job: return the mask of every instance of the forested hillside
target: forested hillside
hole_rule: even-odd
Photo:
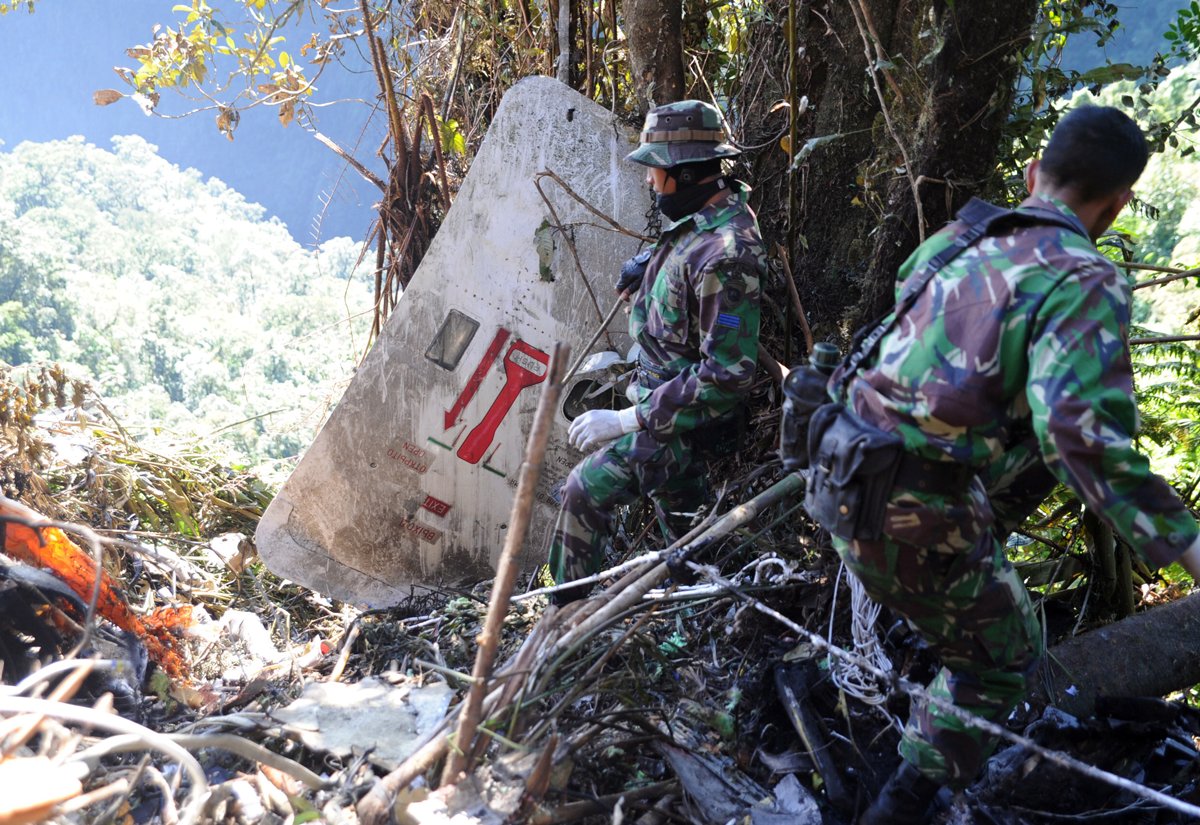
[[[239,464],[291,457],[307,446],[329,403],[340,395],[365,344],[373,285],[353,272],[360,247],[349,239],[335,239],[314,250],[301,248],[277,220],[264,220],[264,210],[215,179],[203,180],[195,169],[182,170],[158,157],[154,146],[137,137],[116,137],[110,151],[74,139],[42,144],[22,144],[0,155],[0,358],[14,366],[43,361],[61,361],[72,377],[90,380],[122,421],[136,432],[148,429],[180,437],[205,436],[209,447],[225,449],[227,460]]]

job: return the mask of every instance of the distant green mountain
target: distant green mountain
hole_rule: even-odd
[[[296,244],[283,225],[224,184],[162,160],[155,147],[138,137],[117,137],[110,152],[77,139],[21,144],[0,156],[0,358],[14,365],[53,360],[66,364],[75,377],[90,378],[123,420],[183,436],[212,434],[213,446],[223,447],[235,465],[292,457],[305,447],[349,379],[366,340],[372,294],[371,279],[353,272],[360,250],[350,239],[338,238],[313,251]]]

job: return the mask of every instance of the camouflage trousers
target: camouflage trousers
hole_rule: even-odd
[[[1028,593],[1005,554],[1004,540],[1053,488],[1053,478],[1043,465],[1032,441],[1012,448],[999,463],[980,474],[966,494],[952,498],[897,490],[888,505],[884,538],[876,541],[833,541],[839,554],[872,598],[903,617],[941,657],[942,668],[927,689],[930,694],[989,721],[1001,722],[1024,696],[1043,653],[1042,633]],[[931,779],[955,788],[965,787],[974,779],[995,746],[994,738],[930,703],[914,700],[900,745],[900,755]]]
[[[562,504],[552,535],[549,556],[550,571],[556,583],[560,584],[600,572],[606,546],[611,536],[615,508],[645,495],[651,499],[660,522],[670,531],[678,531],[682,514],[694,512],[704,501],[706,494],[705,463],[695,458],[686,437],[676,436],[660,443],[643,430],[625,435],[592,453],[571,471],[563,487]],[[588,589],[571,593],[571,598],[580,598]]]

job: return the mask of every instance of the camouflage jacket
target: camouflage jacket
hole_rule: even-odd
[[[1034,432],[1048,468],[1156,567],[1174,561],[1197,537],[1197,525],[1178,496],[1133,448],[1132,437],[1138,427],[1127,338],[1132,299],[1130,284],[1095,248],[1080,223],[1080,234],[1053,226],[1034,226],[985,238],[947,265],[928,283],[912,308],[882,340],[872,366],[862,367],[848,385],[848,402],[860,417],[901,435],[909,451],[930,458],[956,460],[979,468],[1001,456],[1022,429]],[[964,226],[956,221],[920,246],[899,270],[900,284],[950,243]],[[1021,206],[1057,210],[1078,224],[1078,218],[1061,202],[1029,198]]]
[[[724,198],[664,228],[648,264],[642,284],[633,302],[630,318],[630,335],[641,345],[646,356],[672,378],[652,391],[639,387],[636,414],[640,423],[656,441],[690,431],[733,409],[751,385],[756,368],[760,320],[760,278],[766,273],[766,253],[756,218],[747,204],[748,187],[736,181],[733,190]]]

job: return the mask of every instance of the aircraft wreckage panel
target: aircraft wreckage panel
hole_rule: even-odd
[[[640,168],[622,160],[637,138],[601,108],[553,79],[531,77],[507,92],[451,211],[345,395],[261,521],[256,537],[260,554],[272,571],[337,599],[373,607],[391,605],[412,593],[411,585],[461,583],[491,577],[503,545],[524,448],[555,341],[570,344],[572,363],[602,320],[567,244],[534,183],[538,172],[553,171],[586,201],[631,229],[641,230],[649,200]],[[579,260],[605,313],[612,305],[615,272],[638,247],[635,239],[609,230],[549,177],[540,184],[573,238]],[[555,492],[581,455],[566,443],[568,419],[560,404],[521,561],[528,570],[543,561],[556,511]],[[624,312],[611,323],[612,339],[623,353],[629,345]],[[584,380],[582,376],[565,389],[564,398]]]

